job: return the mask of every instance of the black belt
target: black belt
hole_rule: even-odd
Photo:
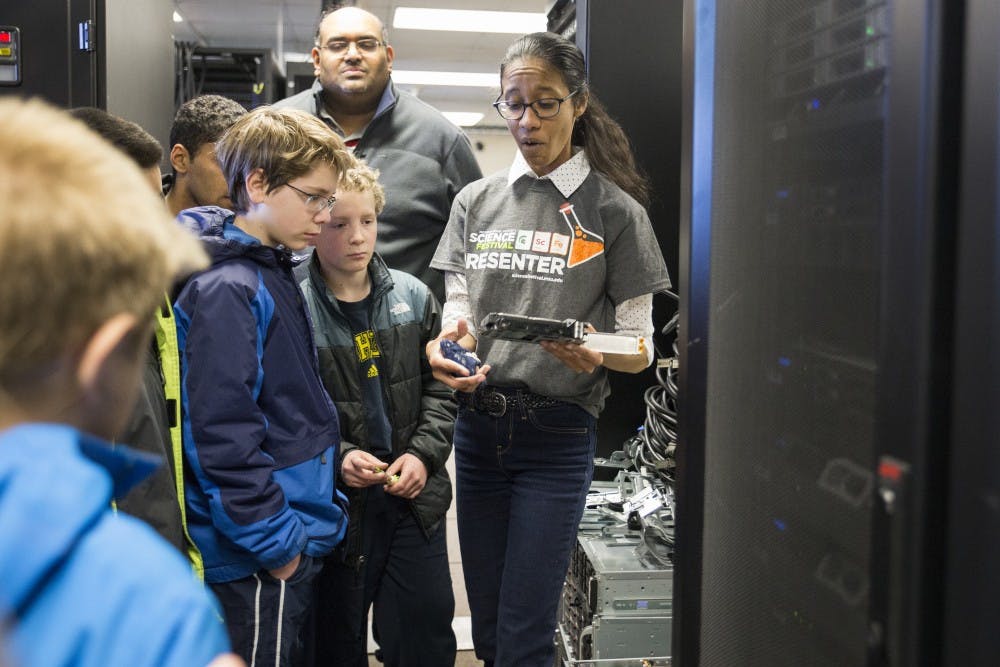
[[[459,404],[469,410],[484,413],[494,417],[500,417],[507,413],[520,407],[527,408],[544,408],[568,405],[563,401],[518,389],[503,389],[481,385],[473,393],[463,392],[456,392],[456,398]]]

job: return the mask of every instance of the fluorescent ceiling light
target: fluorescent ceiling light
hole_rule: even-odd
[[[184,22],[183,21],[183,19],[177,10],[173,11],[173,22],[178,23]]]
[[[470,126],[474,125],[480,121],[483,118],[484,114],[475,112],[453,112],[445,111],[441,114],[454,124],[461,127]]]
[[[409,70],[392,70],[392,80],[399,84],[420,85],[461,86],[495,88],[499,87],[500,82],[498,73],[477,73]]]
[[[546,30],[547,19],[544,13],[434,9],[401,7],[394,11],[393,28],[406,29],[504,33],[522,34]]]

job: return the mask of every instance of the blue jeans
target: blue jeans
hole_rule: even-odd
[[[577,406],[562,404],[553,407],[533,408],[516,405],[498,417],[461,406],[455,426],[456,485],[459,535],[466,586],[472,617],[472,634],[477,657],[503,667],[552,666],[555,656],[554,636],[559,599],[592,476],[596,437],[596,419]]]

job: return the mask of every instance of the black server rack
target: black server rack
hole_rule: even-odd
[[[949,457],[947,490],[939,496],[947,511],[942,530],[934,534],[947,545],[944,560],[946,568],[942,641],[945,646],[941,663],[950,667],[993,664],[1000,652],[1000,575],[996,573],[1000,542],[1000,413],[1000,251],[1000,123],[1000,99],[997,94],[1000,77],[1000,4],[992,0],[970,0],[966,5],[963,65],[962,154],[960,166],[959,221],[961,232],[956,254],[957,274],[955,309],[954,366],[950,406],[954,412],[948,445]]]
[[[285,97],[291,96],[299,92],[311,88],[315,80],[315,65],[311,62],[286,62],[286,88]]]
[[[701,631],[702,664],[731,664],[749,658],[753,664],[848,665],[862,662],[870,583],[868,578],[878,314],[879,224],[883,208],[883,160],[888,31],[885,2],[804,1],[721,4],[716,15],[713,166],[710,321],[705,464],[702,614],[713,619]],[[749,588],[754,594],[734,601],[732,591]]]
[[[56,105],[65,107],[98,105],[96,34],[90,35],[94,28],[95,4],[93,0],[73,0],[58,2],[44,0],[36,3],[8,3],[0,12],[0,21],[10,33],[18,33],[17,81],[9,81],[0,86],[0,95],[39,96]]]
[[[207,47],[179,43],[175,47],[178,64],[175,103],[179,106],[191,98],[203,94],[217,94],[238,102],[248,109],[280,100],[285,96],[286,81],[270,49]]]
[[[548,29],[576,42],[585,56],[589,84],[609,113],[623,128],[631,143],[638,163],[649,178],[653,193],[648,213],[676,289],[678,272],[678,219],[681,170],[682,26],[683,3],[678,0],[550,0],[546,3]],[[637,376],[614,373],[610,375],[611,395],[601,416],[598,432],[598,452],[605,455],[619,449],[644,421],[646,413],[643,392],[658,381],[652,368]],[[661,329],[678,309],[674,298],[657,294],[654,298],[654,322]],[[658,337],[656,341],[665,357],[673,356],[665,341]]]
[[[963,66],[978,58],[996,97],[996,3],[872,0],[757,0],[737,3],[691,0],[685,3],[685,160],[681,234],[680,425],[674,643],[674,660],[681,665],[884,665],[940,664],[945,652],[941,634],[961,605],[969,602],[970,579],[954,561],[960,548],[946,546],[942,525],[971,537],[974,525],[958,519],[956,494],[975,506],[948,470],[962,461],[966,473],[997,458],[985,448],[966,450],[951,433],[968,434],[967,421],[957,416],[971,407],[952,398],[970,392],[979,399],[979,437],[997,444],[997,427],[980,398],[996,395],[996,381],[981,373],[983,332],[996,331],[995,281],[977,301],[988,314],[960,308],[978,266],[962,258],[957,241],[976,223],[989,250],[973,243],[963,249],[996,259],[996,142],[980,148],[995,177],[985,195],[987,219],[958,216],[963,171],[960,146],[997,133],[996,100],[990,97],[989,133],[963,126]],[[976,24],[988,56],[971,55],[966,38],[966,6],[978,6],[981,21]],[[956,345],[955,318],[968,336],[980,332],[974,354]],[[984,493],[997,488],[997,468],[977,471]],[[976,593],[980,608],[996,620],[997,598]],[[979,506],[977,518],[996,527],[997,509]],[[946,591],[947,578],[965,579],[966,595]],[[963,369],[981,382],[957,384]],[[983,191],[962,204],[984,202]],[[969,636],[960,622],[951,631]]]
[[[19,81],[4,81],[0,72],[0,96],[40,97],[60,107],[95,106],[138,123],[165,145],[174,111],[171,98],[173,71],[170,4],[154,0],[33,0],[29,2],[6,2],[0,9],[2,32],[17,33]],[[3,63],[4,45],[0,42],[0,67]]]

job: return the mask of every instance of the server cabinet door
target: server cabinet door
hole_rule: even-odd
[[[0,86],[0,95],[36,96],[41,97],[58,106],[97,106],[96,41],[92,30],[95,13],[94,0],[33,0],[29,2],[7,2],[0,14],[0,23],[20,28],[22,79],[19,86]]]
[[[996,91],[1000,82],[1000,5],[994,0],[967,1],[964,91],[964,128],[960,214],[959,273],[955,320],[956,324],[952,438],[950,445],[950,484],[946,496],[948,508],[947,531],[939,537],[948,545],[945,608],[944,664],[954,666],[995,664],[1000,651],[1000,574],[996,573],[1000,555],[1000,407],[1000,204],[1000,107]]]
[[[942,207],[938,173],[939,81],[948,73],[942,61],[942,3],[877,0],[748,0],[736,3],[695,0],[687,13],[692,67],[690,217],[682,223],[682,368],[703,369],[703,376],[682,375],[681,436],[682,463],[678,529],[680,621],[674,653],[684,665],[860,665],[885,659],[890,633],[923,627],[911,617],[900,620],[886,580],[889,566],[905,564],[892,581],[910,584],[936,563],[933,553],[914,558],[929,534],[920,529],[928,487],[927,440],[945,423],[930,413],[932,393],[920,390],[943,335],[933,318],[951,278],[941,267],[949,243],[939,245]],[[884,525],[876,471],[884,457],[905,475],[909,502]],[[936,593],[916,589],[903,596],[923,610]],[[885,313],[904,315],[909,334],[902,336]],[[889,560],[885,538],[875,531],[898,527]],[[890,432],[905,412],[912,428]],[[686,561],[683,552],[701,551],[698,566]]]
[[[652,189],[649,216],[676,291],[680,165],[682,2],[677,0],[576,0],[562,5],[551,16],[550,28],[572,32],[586,59],[588,82],[609,113],[624,129],[632,146],[638,164],[648,178]],[[657,383],[655,369],[651,368],[637,375],[610,373],[611,393],[599,422],[597,451],[605,456],[622,447],[644,421],[647,409],[644,399],[644,391]],[[676,311],[676,300],[658,294],[654,302],[654,321],[658,329],[666,325]],[[673,338],[658,336],[654,338],[662,357],[672,356],[669,345]],[[556,14],[575,15],[575,22],[555,20]]]

